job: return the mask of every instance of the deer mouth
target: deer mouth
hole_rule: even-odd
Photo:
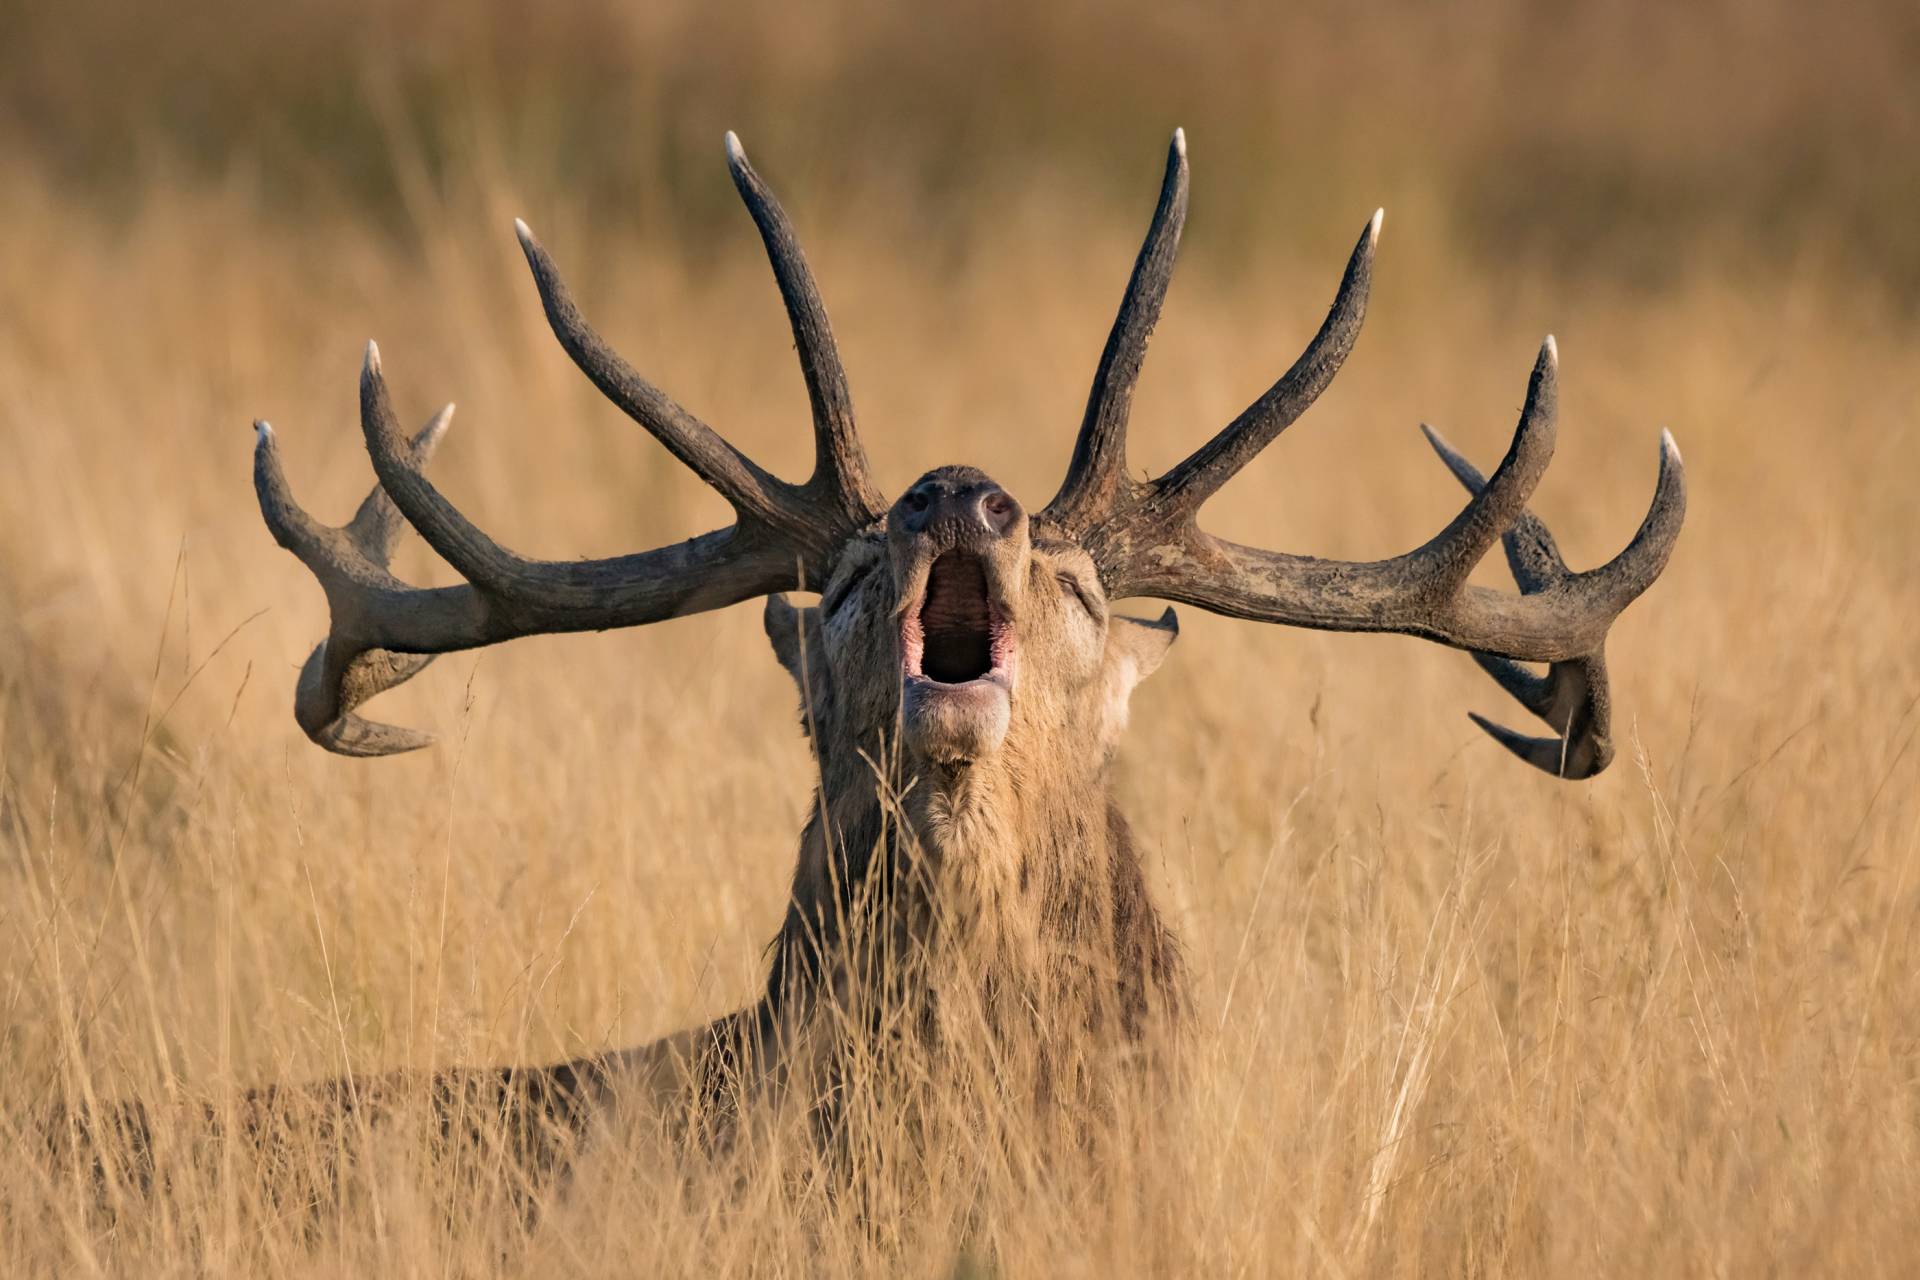
[[[904,722],[908,744],[927,757],[950,764],[974,760],[997,749],[1009,726],[1016,646],[1010,612],[997,597],[989,562],[966,549],[942,553],[929,566],[919,600],[902,611],[900,622]]]
[[[985,681],[1011,688],[1014,630],[989,586],[986,561],[971,552],[955,550],[940,555],[930,566],[921,602],[903,613],[901,631],[903,674],[907,680],[941,688],[957,688]]]

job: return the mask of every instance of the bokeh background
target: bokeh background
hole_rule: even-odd
[[[1523,723],[1464,657],[1409,640],[1284,632],[1184,613],[1184,640],[1141,695],[1115,774],[1202,992],[1180,1140],[1097,1229],[1042,1202],[919,1206],[986,1231],[1003,1272],[1427,1274],[1905,1272],[1917,1261],[1909,1211],[1920,1189],[1920,950],[1915,944],[1920,628],[1920,11],[1900,3],[1151,5],[213,2],[166,7],[8,0],[0,14],[0,1132],[24,1144],[49,1098],[217,1096],[239,1084],[459,1061],[533,1061],[645,1040],[744,1002],[781,909],[811,769],[754,609],[446,659],[376,709],[441,734],[435,750],[379,763],[328,758],[291,721],[292,675],[325,626],[320,593],[261,527],[248,480],[253,417],[271,418],[307,505],[342,520],[371,482],[352,415],[361,348],[377,337],[405,416],[461,404],[435,473],[463,508],[512,547],[554,557],[648,547],[719,524],[725,508],[589,389],[548,336],[509,226],[528,218],[601,328],[639,367],[770,468],[797,477],[811,451],[784,316],[720,154],[734,128],[793,214],[830,306],[883,488],[950,460],[981,464],[1032,504],[1055,486],[1176,125],[1190,138],[1194,212],[1134,413],[1134,467],[1169,465],[1265,389],[1314,330],[1367,215],[1387,207],[1368,330],[1332,392],[1207,509],[1209,527],[1249,542],[1348,558],[1393,555],[1438,529],[1460,498],[1413,428],[1431,420],[1485,464],[1503,449],[1543,334],[1563,353],[1560,451],[1535,503],[1580,567],[1623,546],[1650,497],[1661,425],[1686,452],[1692,508],[1673,566],[1613,631],[1618,764],[1586,785],[1533,775],[1476,734],[1466,708]],[[876,1254],[855,1215],[768,1198],[719,1215],[621,1163],[535,1223],[438,1217],[396,1197],[316,1243],[257,1196],[179,1190],[159,1213],[100,1224],[75,1180],[24,1162],[0,1174],[0,1238],[31,1271],[268,1274],[324,1269],[685,1273],[694,1264],[952,1274],[967,1231]],[[422,583],[450,575],[416,546],[402,563]]]

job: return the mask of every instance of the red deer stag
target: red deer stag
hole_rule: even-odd
[[[1604,645],[1609,625],[1664,569],[1682,524],[1685,500],[1681,455],[1664,432],[1653,504],[1629,546],[1601,568],[1572,572],[1527,503],[1554,450],[1556,346],[1544,341],[1508,453],[1488,478],[1429,430],[1427,438],[1471,496],[1458,515],[1424,545],[1381,562],[1334,561],[1235,544],[1204,532],[1195,519],[1202,505],[1312,404],[1353,349],[1365,311],[1381,214],[1363,229],[1324,324],[1290,369],[1231,423],[1161,477],[1137,481],[1125,465],[1131,397],[1171,275],[1189,197],[1185,140],[1174,133],[1157,206],[1104,349],[1064,483],[1037,513],[972,467],[939,466],[887,505],[871,479],[827,314],[786,215],[729,134],[727,164],[771,258],[811,400],[816,465],[802,484],[774,477],[636,372],[583,319],[548,253],[523,224],[517,230],[555,336],[591,382],[732,505],[735,523],[674,545],[609,559],[545,562],[505,549],[443,496],[423,470],[446,425],[443,414],[409,441],[396,424],[378,351],[370,343],[360,385],[361,426],[379,484],[345,527],[323,526],[293,499],[270,427],[258,423],[254,481],[267,527],[325,589],[332,624],[299,676],[294,715],[313,742],[342,755],[379,756],[427,746],[427,734],[365,720],[358,708],[444,654],[534,635],[637,626],[762,598],[772,648],[796,680],[821,779],[764,993],[755,1005],[675,1042],[707,1080],[788,1072],[816,1012],[886,994],[915,1010],[904,1024],[938,1043],[945,1004],[961,999],[1046,1044],[1077,1030],[1122,1045],[1178,1018],[1184,984],[1179,955],[1150,898],[1127,824],[1109,796],[1108,771],[1134,685],[1157,667],[1177,633],[1172,609],[1150,621],[1115,613],[1116,601],[1149,596],[1248,620],[1338,631],[1404,633],[1466,651],[1553,734],[1535,738],[1474,718],[1521,760],[1566,779],[1593,777],[1613,758]],[[488,1096],[574,1125],[659,1059],[658,1047],[536,1070],[481,1073]],[[388,555],[407,524],[463,576],[464,585],[418,589],[391,576]],[[1469,585],[1469,572],[1502,540],[1518,593]],[[819,589],[819,604],[797,608],[780,593]]]

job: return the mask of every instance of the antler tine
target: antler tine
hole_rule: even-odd
[[[1596,775],[1610,764],[1614,753],[1610,735],[1610,688],[1602,640],[1591,653],[1552,663],[1544,677],[1505,657],[1476,650],[1472,655],[1478,665],[1525,708],[1557,731],[1554,737],[1526,736],[1469,711],[1470,719],[1515,756],[1555,776],[1579,780]],[[1668,433],[1662,432],[1662,483],[1657,485],[1655,503],[1633,544],[1605,568],[1586,576],[1571,572],[1545,524],[1523,508],[1502,538],[1510,569],[1523,596],[1580,591],[1581,579],[1605,575],[1639,546],[1652,546],[1661,541],[1658,526],[1671,515],[1676,492],[1668,481],[1671,458],[1678,456]],[[1478,469],[1428,424],[1421,429],[1438,455],[1467,490],[1478,498],[1490,486]],[[1659,571],[1647,575],[1645,564],[1636,564],[1631,573],[1642,589]]]
[[[346,527],[347,534],[364,556],[383,569],[389,565],[392,552],[407,522],[383,486],[376,484]],[[456,407],[449,402],[437,412],[410,442],[409,460],[413,469],[422,470],[445,433]]]
[[[1155,501],[1166,508],[1191,514],[1306,411],[1330,383],[1355,345],[1364,320],[1374,256],[1385,211],[1376,210],[1353,249],[1331,308],[1322,326],[1296,361],[1272,387],[1204,445],[1154,483]]]
[[[1557,346],[1551,334],[1543,342],[1532,372],[1520,419],[1507,453],[1489,481],[1475,477],[1467,507],[1440,533],[1405,562],[1403,573],[1408,580],[1433,579],[1440,590],[1457,591],[1494,542],[1526,515],[1526,504],[1550,463],[1554,447],[1557,406]],[[1430,441],[1438,441],[1437,433],[1425,427]],[[1470,470],[1472,465],[1461,458],[1460,465]]]
[[[362,369],[359,393],[363,438],[380,483],[379,488],[441,557],[477,588],[495,591],[513,591],[522,580],[531,579],[536,589],[549,589],[556,584],[542,582],[531,572],[535,564],[504,548],[473,524],[428,480],[408,449],[390,405],[377,344],[369,340]],[[370,495],[366,505],[377,505],[377,495]],[[549,596],[543,602],[558,603]]]
[[[303,665],[296,684],[295,718],[312,741],[333,753],[362,759],[405,753],[431,746],[436,740],[432,733],[368,719],[356,714],[354,709],[370,698],[412,678],[432,662],[434,655],[407,654],[378,649],[364,650],[336,667],[329,643],[318,645]]]
[[[375,485],[348,524],[339,528],[324,525],[309,514],[294,497],[279,456],[277,438],[270,423],[256,419],[255,485],[263,516],[277,543],[300,558],[323,581],[365,577],[365,565],[385,573],[406,524],[383,486]],[[408,467],[418,474],[431,458],[451,421],[454,405],[443,406],[409,441],[393,427],[393,435]]]
[[[1159,317],[1171,279],[1189,203],[1189,172],[1184,131],[1176,128],[1170,142],[1160,196],[1098,365],[1067,476],[1042,514],[1070,532],[1077,532],[1112,507],[1116,493],[1126,482],[1126,433],[1134,393],[1150,337]]]
[[[1536,591],[1560,581],[1570,573],[1550,532],[1530,511],[1523,509],[1502,540],[1512,575],[1523,591]],[[1478,468],[1455,450],[1431,425],[1423,423],[1421,429],[1429,443],[1470,494],[1478,495],[1485,482]]]
[[[1616,753],[1610,738],[1610,703],[1604,658],[1591,660],[1574,660],[1557,666],[1549,682],[1556,688],[1556,711],[1540,717],[1552,726],[1558,718],[1565,727],[1557,736],[1545,737],[1524,735],[1470,711],[1468,718],[1514,756],[1552,776],[1578,782],[1595,776],[1609,767]]]
[[[1632,541],[1619,555],[1602,567],[1575,575],[1571,586],[1617,612],[1647,590],[1667,565],[1684,521],[1686,503],[1684,464],[1676,442],[1668,429],[1661,429],[1660,464],[1655,496]]]
[[[750,164],[737,136],[729,130],[724,139],[731,178],[759,230],[787,312],[810,401],[815,431],[815,470],[807,486],[825,499],[839,503],[848,519],[856,525],[868,523],[883,510],[886,504],[871,480],[867,458],[857,430],[850,389],[820,294],[787,215],[773,193]]]
[[[278,545],[293,554],[325,583],[328,575],[343,571],[336,532],[314,519],[295,499],[278,454],[278,444],[271,424],[261,418],[255,421],[254,484],[264,520]]]
[[[582,316],[550,256],[523,221],[516,219],[515,229],[536,284],[550,327],[565,351],[595,386],[726,500],[741,517],[779,523],[779,494],[789,487],[760,468],[709,427],[644,378],[602,339]]]
[[[432,744],[432,734],[363,719],[353,709],[373,696],[406,681],[430,663],[433,655],[399,653],[377,648],[359,649],[342,634],[360,618],[362,596],[368,591],[407,590],[385,572],[404,527],[396,506],[377,484],[348,525],[336,529],[316,521],[294,498],[278,454],[277,442],[270,424],[258,420],[254,467],[256,490],[266,523],[279,545],[293,552],[316,576],[327,595],[335,619],[329,639],[316,647],[303,665],[295,693],[295,719],[314,741],[334,752],[352,756],[380,756],[410,751]],[[407,443],[413,466],[425,466],[443,436],[454,407],[448,404]]]

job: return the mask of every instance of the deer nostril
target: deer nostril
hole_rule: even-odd
[[[998,534],[1005,534],[1017,520],[1020,510],[1019,505],[1010,495],[996,488],[981,499],[981,509],[989,526]]]

